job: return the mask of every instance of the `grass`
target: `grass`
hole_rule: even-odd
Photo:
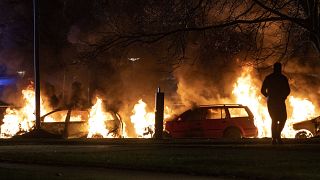
[[[318,166],[320,159],[319,152],[320,144],[290,144],[279,146],[274,146],[266,144],[223,144],[219,145],[211,144],[153,144],[133,143],[122,145],[92,145],[88,146],[80,145],[15,145],[0,146],[0,160],[12,162],[17,162],[43,164],[65,165],[89,167],[97,167],[133,169],[153,171],[186,173],[200,175],[209,175],[223,177],[250,178],[261,179],[320,179],[320,166]]]

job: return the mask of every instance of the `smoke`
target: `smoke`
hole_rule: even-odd
[[[229,96],[231,92],[232,85],[234,81],[233,77],[233,69],[227,66],[221,68],[213,66],[213,69],[208,69],[206,65],[202,64],[196,64],[194,65],[187,65],[182,67],[175,72],[175,77],[177,78],[178,86],[177,92],[181,99],[182,103],[187,106],[192,106],[196,104],[198,105],[203,104],[213,104],[220,103],[224,97]],[[228,72],[228,69],[230,74],[226,73],[221,74],[222,71]]]
[[[318,71],[319,73],[320,64],[319,59],[310,57],[305,57],[301,58],[295,57],[297,58],[292,58],[285,66],[284,71],[288,77],[291,85],[292,93],[298,97],[302,98],[306,98],[312,101],[318,107],[320,103],[319,94],[320,96],[320,77]]]
[[[41,8],[53,6],[53,10],[48,13],[43,8],[41,19],[41,47],[40,51],[41,75],[41,87],[42,95],[49,98],[50,104],[54,107],[65,106],[78,92],[72,90],[72,84],[78,81],[81,85],[81,101],[89,107],[96,95],[103,99],[107,111],[119,112],[129,130],[128,135],[134,134],[130,118],[134,105],[141,99],[148,104],[148,111],[154,111],[154,95],[159,86],[165,93],[165,104],[172,108],[177,108],[182,105],[186,108],[196,105],[223,103],[234,103],[232,94],[233,86],[242,71],[242,65],[237,59],[242,56],[249,40],[239,32],[223,29],[208,33],[206,36],[192,36],[192,39],[186,39],[185,60],[177,67],[167,61],[161,61],[168,50],[161,47],[168,42],[162,42],[155,44],[129,46],[128,48],[115,48],[110,51],[102,53],[98,58],[84,60],[79,58],[80,53],[85,41],[94,42],[97,38],[99,31],[111,29],[104,24],[100,17],[95,17],[92,13],[92,6],[86,6],[91,1],[80,1],[86,5],[75,6],[79,1],[67,1],[71,4],[65,5],[59,1],[53,1]],[[8,23],[0,26],[0,38],[1,42],[0,63],[6,66],[6,74],[16,74],[17,71],[22,70],[26,72],[25,77],[19,79],[14,87],[6,88],[1,95],[1,100],[13,103],[18,103],[21,96],[20,92],[33,78],[32,46],[31,33],[32,23],[18,21],[12,24]],[[293,94],[320,103],[319,97],[320,91],[319,71],[320,64],[319,60],[308,60],[308,58],[292,58],[284,65],[284,72],[289,78]],[[259,65],[256,78],[260,83],[266,75],[271,72],[271,68],[264,69],[271,66],[273,62],[269,61]],[[4,13],[15,13],[5,9],[12,6],[5,4],[1,9],[2,18]],[[9,32],[20,32],[22,28],[28,30],[17,37]],[[29,9],[29,3],[17,9]],[[265,39],[266,43],[272,43],[276,39]],[[279,28],[273,25],[271,31]],[[13,29],[20,29],[20,31],[10,31]],[[138,58],[132,62],[130,58]],[[126,17],[132,14],[127,12]],[[26,18],[32,17],[29,13]],[[121,13],[117,9],[115,13]],[[18,13],[19,17],[24,15]],[[25,41],[20,40],[26,37]],[[125,19],[124,22],[131,20]]]

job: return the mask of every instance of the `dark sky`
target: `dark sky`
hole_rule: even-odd
[[[154,93],[159,85],[167,93],[166,97],[172,101],[180,101],[177,91],[177,85],[180,81],[185,83],[186,91],[191,89],[208,98],[226,97],[230,96],[232,85],[241,72],[241,67],[245,64],[238,62],[246,56],[247,51],[252,45],[253,39],[245,33],[231,29],[219,29],[210,31],[185,34],[181,33],[161,40],[154,43],[137,43],[126,47],[118,46],[100,52],[98,56],[91,58],[83,58],[83,54],[90,46],[86,43],[99,42],[106,32],[115,29],[122,33],[135,32],[157,32],[188,25],[196,25],[200,20],[192,16],[185,18],[179,9],[170,8],[170,2],[148,1],[139,0],[135,1],[85,0],[40,0],[39,10],[40,14],[40,50],[42,93],[46,93],[45,84],[50,84],[54,86],[56,96],[65,97],[67,102],[72,82],[77,81],[82,84],[83,97],[90,100],[96,93],[102,94],[107,102],[116,109],[129,103],[135,103],[142,97],[153,107]],[[2,0],[0,4],[0,64],[6,68],[8,74],[14,74],[19,70],[23,70],[27,73],[17,88],[17,92],[24,87],[33,76],[32,43],[32,1]],[[305,61],[305,57],[295,57],[286,65],[288,74],[299,74],[299,87],[294,88],[299,91],[301,84],[309,83],[309,75],[317,79],[314,75],[318,68],[319,61]],[[254,67],[259,69],[260,79],[271,70],[268,66],[275,60]],[[141,58],[134,62],[128,60],[132,58]],[[203,84],[203,87],[194,87],[194,84]],[[315,94],[319,93],[317,88],[312,89]],[[198,83],[199,79],[206,83]],[[183,18],[189,19],[186,23]],[[307,88],[302,88],[308,92]],[[208,91],[208,87],[212,88]]]

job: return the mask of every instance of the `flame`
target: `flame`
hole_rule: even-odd
[[[19,109],[17,108],[7,108],[4,116],[3,123],[1,126],[1,138],[8,138],[13,136],[18,133],[22,134],[28,132],[34,127],[35,123],[35,118],[36,118],[34,113],[35,111],[35,93],[33,88],[33,84],[31,83],[26,89],[22,90],[23,98],[23,107]],[[44,114],[48,112],[47,109],[48,109],[41,97],[40,100],[41,114]]]
[[[9,138],[17,134],[22,134],[30,131],[34,127],[35,123],[35,113],[34,115],[35,107],[35,94],[32,83],[26,89],[22,90],[23,98],[23,108],[7,108],[4,116],[3,123],[1,126],[1,138]],[[108,127],[108,121],[114,120],[113,116],[109,113],[103,111],[102,102],[101,98],[97,98],[96,102],[91,108],[89,117],[88,122],[89,127],[88,130],[88,138],[96,137],[100,137],[100,136],[105,138],[110,137],[118,137],[117,132],[109,132]],[[56,113],[45,117],[44,122],[60,122],[64,121],[66,117],[66,113]],[[79,114],[75,114],[70,116],[70,122],[77,122],[87,120],[87,118],[84,119],[83,115]],[[48,113],[50,109],[44,102],[41,97],[40,101],[41,103],[41,115]],[[125,124],[121,121],[122,131],[122,136],[126,136],[125,129]]]
[[[293,96],[289,96],[289,104],[292,109],[291,117],[289,117],[286,123],[286,125],[282,133],[283,136],[286,137],[290,138],[294,138],[296,133],[300,131],[300,130],[297,131],[292,128],[293,124],[298,122],[311,119],[315,117],[317,113],[316,113],[314,104],[312,102],[305,98],[297,98]],[[303,130],[307,132],[309,130]]]
[[[260,89],[262,82],[253,76],[254,73],[252,68],[243,68],[243,71],[240,76],[234,84],[232,93],[234,96],[236,103],[247,105],[254,115],[254,122],[259,132],[258,137],[271,137],[271,119],[267,110],[266,99],[260,94]],[[3,123],[1,126],[1,138],[8,138],[18,134],[22,134],[30,131],[35,126],[35,117],[34,113],[35,109],[35,94],[32,84],[22,91],[23,97],[23,108],[7,108],[4,116]],[[288,118],[281,136],[289,138],[295,137],[296,131],[292,128],[292,124],[295,123],[313,118],[319,113],[317,112],[314,104],[309,100],[300,96],[296,97],[292,95],[288,97],[287,104]],[[96,103],[91,107],[88,122],[88,138],[99,137],[109,138],[120,137],[116,132],[109,132],[108,123],[114,121],[114,118],[111,113],[104,111],[102,99],[96,97]],[[154,112],[147,112],[147,104],[141,99],[134,105],[130,119],[134,126],[137,137],[144,138],[150,138],[154,135],[155,117]],[[164,110],[164,118],[165,120],[170,118],[173,112],[167,105]],[[42,99],[40,99],[41,105],[41,115],[47,113],[49,109]],[[126,125],[121,121],[121,131],[120,133],[122,137],[127,137],[125,129]],[[61,118],[47,117],[44,122],[54,122],[61,121]],[[71,116],[70,121],[81,121],[82,119],[81,115]]]
[[[90,111],[90,116],[88,121],[89,125],[89,132],[87,137],[90,138],[102,136],[104,138],[113,137],[112,135],[107,128],[106,121],[114,120],[111,114],[103,111],[102,101],[101,99],[97,97],[96,100],[96,102],[92,107]]]
[[[315,107],[312,102],[308,100],[305,98],[298,98],[291,96],[289,96],[289,101],[290,105],[292,108],[292,117],[291,115],[290,121],[294,123],[298,122],[302,120],[306,120],[310,118],[312,118],[316,116]]]
[[[174,114],[176,113],[172,110],[174,109],[172,109],[167,106],[165,106],[164,111],[164,121],[165,121],[171,118],[173,114]]]
[[[260,94],[260,87],[262,82],[257,80],[252,77],[252,68],[244,68],[242,73],[234,85],[234,88],[232,92],[235,97],[237,103],[242,104],[248,106],[254,115],[255,119],[254,120],[255,125],[258,129],[259,132],[258,137],[271,137],[271,119],[269,115],[266,103],[266,99]],[[289,96],[289,107],[287,104],[287,112],[291,112],[288,116],[285,127],[282,133],[283,137],[291,138],[295,137],[296,131],[293,129],[292,124],[298,122],[306,120],[312,118],[316,116],[315,108],[314,104],[310,101],[304,98],[298,98],[293,96]]]
[[[153,136],[155,129],[155,113],[153,112],[147,112],[146,107],[147,109],[147,105],[141,98],[136,105],[135,103],[133,110],[132,109],[133,114],[130,118],[132,123],[134,124],[135,133],[137,134],[137,137],[142,138],[150,138]],[[167,106],[165,106],[164,111],[164,121],[171,117],[172,114],[174,113],[172,109],[171,109]]]
[[[132,123],[134,124],[135,131],[138,137],[149,138],[147,137],[151,138],[154,133],[155,118],[155,114],[151,112],[147,112],[146,109],[147,105],[141,98],[136,105],[135,103],[132,113],[133,112],[134,113],[130,118]]]
[[[236,103],[242,104],[248,106],[252,112],[255,118],[254,121],[255,125],[258,129],[258,137],[263,137],[270,136],[271,134],[270,129],[271,123],[271,119],[268,113],[268,111],[266,105],[264,105],[262,95],[260,95],[260,88],[255,84],[251,75],[252,70],[248,68],[244,68],[244,69],[240,77],[239,77],[234,85],[234,88],[232,92],[235,95],[236,99]]]

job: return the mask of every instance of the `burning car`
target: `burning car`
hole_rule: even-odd
[[[293,129],[297,131],[295,138],[310,138],[315,136],[319,136],[320,134],[320,116],[317,117],[312,119],[296,123],[293,124]]]
[[[166,122],[165,127],[165,131],[170,137],[175,138],[217,138],[228,138],[235,139],[245,137],[256,137],[258,134],[258,130],[254,123],[254,117],[252,113],[248,107],[240,104],[217,104],[215,105],[210,105],[200,106],[186,111],[180,115],[171,120]]]
[[[64,108],[50,111],[45,101],[41,101],[41,112],[45,114],[40,117],[41,124],[41,128],[49,133],[62,136],[66,138],[73,138],[84,137],[93,138],[97,137],[110,138],[122,137],[125,131],[124,130],[125,125],[118,114],[110,110],[106,110],[103,106],[103,102],[101,98],[96,97],[96,102],[92,107],[84,110]],[[5,111],[4,116],[0,124],[0,138],[10,138],[17,135],[22,135],[34,129],[35,125],[35,116],[34,111],[35,107],[34,100],[34,92],[31,85],[28,88],[22,91],[24,102],[22,108],[10,107],[2,107],[2,110]]]
[[[86,110],[77,110],[71,109],[67,110],[63,109],[58,109],[48,113],[41,117],[41,128],[46,131],[55,134],[60,135],[67,138],[76,138],[85,137],[89,136],[90,126],[90,112]],[[90,137],[121,137],[122,122],[120,117],[117,113],[109,112],[113,116],[108,116],[108,118],[103,120],[103,125],[105,129],[106,133],[105,135],[97,132],[91,133]]]

